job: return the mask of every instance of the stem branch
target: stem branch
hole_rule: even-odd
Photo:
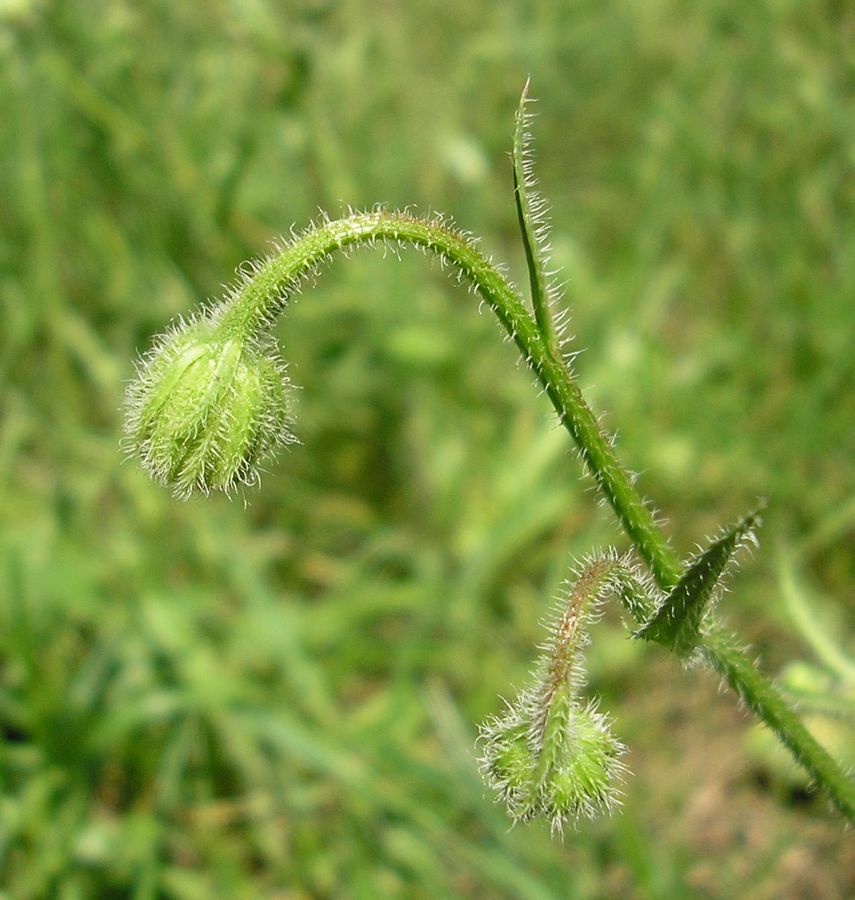
[[[374,211],[320,224],[265,261],[231,297],[221,320],[221,327],[238,335],[261,329],[273,321],[302,280],[335,251],[380,241],[414,245],[435,253],[463,274],[486,300],[520,350],[549,397],[564,427],[571,433],[586,466],[660,585],[677,582],[680,562],[655,522],[652,512],[640,498],[562,360],[552,351],[520,298],[497,267],[475,247],[472,241],[443,222],[419,219],[403,213]]]
[[[549,329],[541,330],[505,277],[466,237],[441,220],[423,220],[406,214],[379,210],[319,224],[262,263],[238,286],[219,313],[224,336],[239,336],[262,331],[271,324],[300,283],[335,251],[362,244],[382,242],[417,246],[438,255],[468,279],[491,307],[547,393],[563,424],[573,438],[584,462],[661,589],[667,590],[679,581],[682,566],[650,510],[636,490],[558,353],[550,347]],[[703,652],[710,663],[792,752],[795,758],[829,794],[837,808],[855,822],[855,787],[827,752],[813,738],[771,682],[757,670],[740,646],[718,629],[705,634]]]

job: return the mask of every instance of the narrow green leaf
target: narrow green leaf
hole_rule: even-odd
[[[639,638],[658,642],[670,648],[681,657],[688,657],[700,644],[701,628],[704,615],[721,589],[722,579],[732,561],[737,550],[747,542],[754,540],[754,530],[760,522],[759,515],[762,507],[758,507],[731,527],[722,531],[706,549],[692,558],[680,579],[653,615],[635,635]]]
[[[531,145],[532,141],[528,126],[530,115],[525,109],[530,101],[528,93],[529,83],[527,79],[521,96],[515,119],[515,129],[512,154],[514,178],[515,199],[519,225],[529,273],[533,311],[539,330],[553,352],[558,356],[558,338],[550,307],[554,291],[549,282],[547,270],[548,235],[547,208],[545,199],[535,189]]]

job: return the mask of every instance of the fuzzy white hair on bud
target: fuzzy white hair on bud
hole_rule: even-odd
[[[604,596],[617,591],[627,570],[627,560],[610,551],[580,562],[548,625],[549,634],[535,668],[531,684],[524,688],[501,716],[489,718],[481,728],[481,771],[488,785],[494,789],[514,820],[525,821],[537,817],[546,818],[553,832],[562,832],[566,824],[612,811],[619,804],[620,786],[625,770],[621,760],[625,747],[612,733],[610,717],[598,711],[596,702],[581,697],[585,684],[584,650],[589,641],[589,627],[597,620]]]
[[[125,403],[125,444],[155,481],[170,487],[178,498],[186,498],[196,491],[207,493],[216,489],[227,493],[240,484],[251,485],[259,480],[259,464],[280,446],[296,441],[289,428],[287,395],[288,383],[284,365],[278,358],[272,340],[243,341],[222,335],[214,318],[204,316],[180,323],[156,340],[151,350],[138,361],[136,377],[127,388]]]

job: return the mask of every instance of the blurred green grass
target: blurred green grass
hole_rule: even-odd
[[[394,262],[369,252],[333,266],[279,328],[296,383],[300,446],[283,455],[246,506],[216,498],[177,505],[118,452],[121,394],[135,355],[169,318],[218,293],[238,264],[317,212],[380,202],[449,212],[525,284],[507,163],[514,106],[527,73],[533,75],[539,172],[554,209],[555,260],[565,268],[583,386],[620,434],[620,452],[670,520],[681,551],[766,494],[772,501],[759,555],[740,575],[727,612],[774,670],[808,651],[778,601],[777,545],[801,546],[800,577],[830,599],[824,612],[851,639],[853,571],[853,311],[855,291],[855,13],[844,4],[791,2],[423,4],[333,2],[188,4],[7,1],[0,5],[0,559],[0,880],[8,897],[835,897],[855,891],[855,854],[824,805],[765,784],[744,753],[745,720],[702,672],[686,675],[625,640],[616,619],[603,622],[592,652],[592,680],[632,750],[625,813],[555,843],[539,825],[513,829],[481,787],[474,762],[475,725],[525,678],[547,602],[564,576],[567,554],[622,540],[586,488],[564,435],[487,314],[417,253]]]

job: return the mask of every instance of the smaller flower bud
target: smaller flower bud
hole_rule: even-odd
[[[593,818],[612,809],[618,802],[618,786],[624,771],[620,758],[625,748],[612,733],[608,717],[598,712],[594,703],[582,704],[578,698],[584,679],[582,652],[587,642],[587,628],[596,616],[603,594],[613,590],[622,564],[616,557],[596,558],[580,569],[552,627],[552,632],[537,666],[533,683],[522,691],[502,716],[489,719],[481,728],[481,740],[485,743],[480,766],[487,782],[507,804],[509,814],[516,820],[528,820],[539,815],[549,820],[553,831],[561,831],[565,823],[583,816]]]
[[[215,322],[201,319],[185,324],[161,339],[139,364],[136,379],[130,384],[126,396],[126,431],[128,448],[139,457],[143,466],[156,481],[172,487],[176,496],[187,497],[196,489],[206,493],[217,488],[226,492],[241,483],[250,484],[258,480],[258,463],[280,445],[295,441],[288,428],[286,393],[288,383],[283,366],[277,359],[271,343],[249,343],[219,334]]]
[[[583,707],[566,690],[552,698],[543,732],[525,714],[531,712],[530,698],[522,695],[503,717],[488,721],[481,729],[485,744],[481,762],[485,778],[505,802],[512,819],[525,821],[541,816],[549,821],[553,832],[561,831],[566,823],[582,817],[592,818],[617,806],[619,794],[618,786],[624,771],[620,758],[625,748],[611,731],[609,720],[590,703]]]

